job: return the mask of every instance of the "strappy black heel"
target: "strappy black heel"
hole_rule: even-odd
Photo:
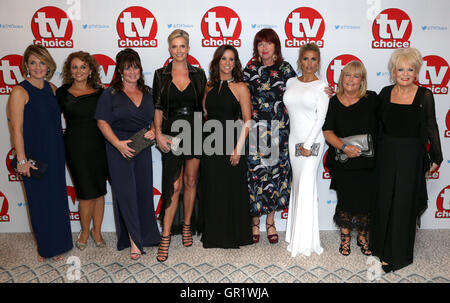
[[[158,248],[157,257],[157,261],[160,262],[165,262],[168,258],[169,249],[171,240],[171,235],[167,235],[169,236],[161,236],[161,240]]]
[[[191,225],[183,224],[182,231],[182,240],[183,244],[185,247],[189,247],[192,246],[193,242],[192,232],[191,229]]]
[[[361,251],[364,255],[368,256],[372,255],[372,253],[369,249],[369,244],[367,240],[367,232],[359,232],[359,233],[357,237],[357,245],[360,247]]]
[[[340,245],[339,250],[340,253],[345,256],[349,256],[351,252],[351,248],[350,246],[351,240],[351,236],[350,232],[346,234],[345,235],[342,231],[341,233],[341,241]]]

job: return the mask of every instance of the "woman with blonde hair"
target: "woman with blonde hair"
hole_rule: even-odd
[[[420,217],[427,207],[427,190],[425,180],[425,173],[429,174],[436,169],[443,159],[436,118],[433,94],[429,89],[415,85],[422,63],[422,58],[420,53],[416,48],[396,49],[390,59],[388,66],[393,84],[382,89],[379,95],[380,99],[381,139],[379,144],[376,168],[377,197],[374,205],[370,236],[370,248],[375,256],[379,257],[382,263],[383,270],[387,272],[400,269],[412,263],[416,230]],[[426,144],[431,144],[428,154]]]
[[[338,203],[335,210],[334,221],[340,227],[341,239],[339,251],[342,255],[347,256],[351,254],[351,229],[358,229],[357,243],[364,255],[370,255],[367,235],[369,228],[369,219],[370,209],[374,199],[374,176],[375,158],[361,156],[361,151],[357,146],[343,143],[342,138],[351,136],[368,134],[373,142],[377,137],[378,120],[377,115],[379,100],[375,92],[367,90],[367,75],[366,70],[362,62],[356,60],[347,63],[341,72],[336,95],[330,99],[326,119],[322,128],[325,138],[329,145],[325,166],[330,170],[331,178],[330,188],[336,191]],[[336,150],[344,153],[346,157],[338,157]]]
[[[67,191],[65,175],[65,156],[61,122],[61,112],[55,95],[56,87],[48,81],[52,78],[56,65],[49,52],[44,47],[37,45],[30,45],[24,52],[22,64],[22,70],[25,80],[20,83],[13,89],[9,99],[7,108],[11,129],[12,140],[16,151],[17,161],[17,171],[23,178],[32,228],[37,242],[38,261],[43,262],[47,258],[53,257],[57,262],[63,259],[62,254],[73,248],[67,196]],[[40,179],[33,170],[41,174]],[[46,170],[42,169],[47,166]]]

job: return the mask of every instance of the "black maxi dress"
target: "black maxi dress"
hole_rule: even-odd
[[[335,158],[335,148],[330,145],[327,156],[325,165],[330,170],[331,178],[330,188],[336,191],[338,201],[333,219],[337,226],[351,229],[355,228],[359,231],[364,232],[368,231],[369,227],[370,209],[373,205],[375,194],[375,181],[374,176],[375,158],[360,157],[348,159],[345,163],[338,162]],[[354,104],[350,106],[345,106],[339,101],[337,96],[333,96],[330,101],[325,122],[322,130],[332,130],[337,137],[344,137],[362,134],[370,134],[374,142],[376,142],[377,136],[379,99],[376,93],[372,91],[367,91],[366,96],[362,97]]]
[[[106,149],[113,200],[116,232],[118,240],[116,249],[121,250],[131,246],[129,236],[144,255],[143,247],[155,246],[159,244],[160,236],[154,209],[153,193],[152,148],[145,149],[131,160],[126,160],[115,147],[106,140]],[[95,115],[95,120],[103,120],[108,123],[119,140],[126,140],[141,129],[150,127],[154,116],[154,107],[150,88],[146,88],[143,94],[141,104],[137,107],[123,91],[115,91],[110,87],[103,92],[99,99]]]
[[[96,88],[96,91],[90,94],[74,97],[68,90],[71,85],[66,84],[57,89],[56,93],[60,107],[64,115],[66,123],[66,129],[64,133],[64,139],[66,154],[66,161],[74,184],[76,195],[78,199],[88,200],[97,198],[106,194],[106,181],[108,177],[108,170],[105,146],[105,139],[97,126],[97,122],[94,118],[98,100],[103,91],[103,88]]]
[[[205,101],[205,105],[208,117],[205,127],[212,122],[220,124],[223,130],[220,142],[206,144],[207,138],[216,134],[205,134],[204,148],[210,145],[214,148],[218,144],[224,147],[216,154],[208,155],[205,150],[201,160],[201,177],[202,215],[204,222],[203,232],[201,240],[204,248],[239,248],[239,246],[253,244],[251,226],[252,220],[250,215],[249,194],[247,182],[247,167],[245,155],[241,155],[239,162],[235,167],[230,164],[230,156],[235,146],[240,133],[237,129],[232,132],[234,139],[230,145],[226,143],[227,137],[226,126],[227,121],[234,122],[238,120],[241,109],[239,103],[230,89],[226,80],[215,85],[209,92]]]
[[[370,233],[370,248],[373,254],[389,264],[395,270],[405,267],[413,262],[413,257],[416,227],[422,214],[427,207],[427,193],[425,177],[426,166],[425,162],[426,144],[430,142],[430,160],[438,165],[443,161],[439,134],[435,117],[434,99],[431,91],[419,86],[412,104],[408,105],[391,103],[391,93],[394,86],[389,86],[382,89],[379,95],[381,100],[380,113],[382,128],[382,136],[379,143],[376,167],[376,176],[377,196],[373,211],[373,220]]]

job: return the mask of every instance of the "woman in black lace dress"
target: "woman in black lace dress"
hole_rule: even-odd
[[[376,168],[377,182],[377,197],[373,213],[373,222],[370,235],[370,245],[373,255],[378,256],[382,262],[383,271],[387,272],[405,267],[413,262],[413,257],[416,226],[421,215],[427,207],[427,192],[425,180],[425,173],[429,173],[436,169],[443,159],[438,129],[435,116],[435,108],[433,95],[431,91],[415,84],[422,62],[422,58],[418,50],[413,48],[395,50],[389,62],[389,68],[393,85],[384,87],[379,94],[381,100],[380,113],[382,128],[382,137],[379,143]],[[426,161],[426,143],[430,144],[430,161]]]

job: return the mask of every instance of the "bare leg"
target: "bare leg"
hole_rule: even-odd
[[[274,225],[274,221],[275,211],[273,211],[268,214],[267,213],[266,222],[266,226],[269,225]],[[276,231],[275,227],[269,227],[267,231],[268,235],[277,235],[277,231]]]
[[[185,165],[184,178],[183,176],[184,182],[184,193],[183,197],[184,201],[184,222],[187,226],[191,224],[192,211],[193,213],[195,199],[197,191],[197,178],[199,170],[200,160],[198,159],[191,159],[186,161]]]
[[[79,239],[79,242],[83,244],[87,243],[87,242],[89,238],[89,231],[91,222],[94,212],[94,205],[95,207],[93,200],[81,200],[80,198],[79,203],[79,211],[80,217],[81,231]]]
[[[93,199],[94,208],[93,213],[93,226],[92,233],[95,240],[95,242],[102,242],[103,240],[101,233],[101,227],[104,215],[104,209],[105,201],[104,196],[102,196],[95,199]]]
[[[165,212],[163,224],[163,231],[162,235],[165,236],[169,236],[171,232],[172,225],[176,211],[178,207],[179,196],[181,191],[183,179],[182,177],[183,175],[183,169],[182,167],[180,175],[176,181],[174,183],[174,193],[171,198],[171,202],[170,206],[166,209],[165,208]]]

